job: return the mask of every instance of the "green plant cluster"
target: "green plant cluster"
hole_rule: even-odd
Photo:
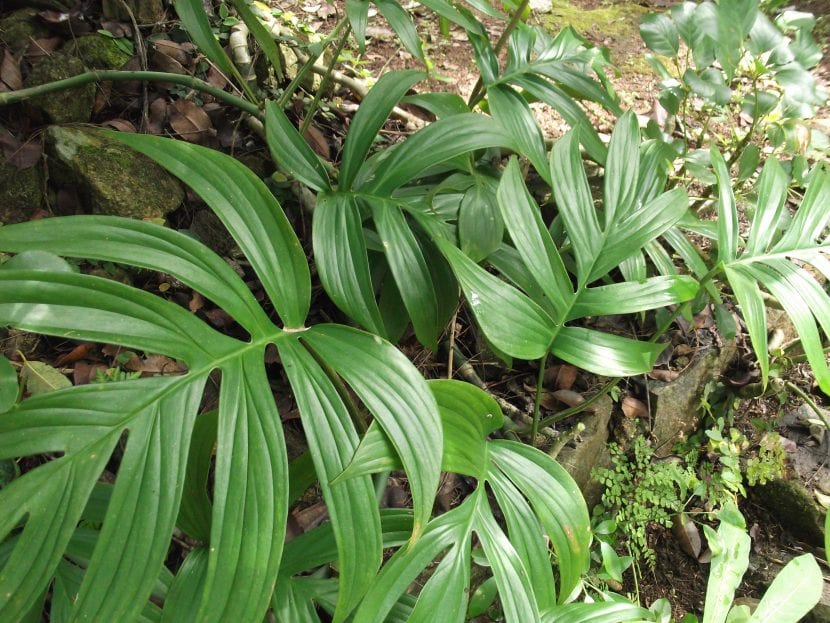
[[[619,544],[625,547],[633,559],[644,562],[653,569],[656,560],[655,553],[648,541],[648,530],[651,523],[671,527],[674,515],[683,511],[699,482],[693,466],[684,465],[679,461],[658,461],[654,459],[654,452],[645,437],[639,436],[633,440],[630,454],[625,452],[616,444],[609,444],[612,466],[608,469],[596,469],[593,477],[604,486],[601,505],[594,510],[595,514],[613,521],[622,540]]]
[[[165,80],[208,92],[257,119],[273,158],[314,200],[311,241],[299,239],[283,207],[260,178],[229,155],[160,137],[108,132],[109,136],[150,157],[198,193],[231,234],[265,295],[259,301],[225,260],[191,236],[157,224],[102,216],[61,217],[0,228],[0,252],[15,254],[0,267],[0,324],[62,338],[109,343],[178,360],[188,372],[72,387],[24,398],[12,364],[0,357],[0,459],[43,458],[0,491],[0,620],[38,620],[46,607],[55,621],[258,621],[268,614],[279,621],[461,621],[497,601],[506,621],[661,621],[661,606],[649,611],[619,596],[585,587],[592,535],[588,509],[574,481],[556,461],[527,443],[544,424],[538,392],[532,426],[509,424],[492,395],[457,380],[427,380],[394,345],[409,325],[422,345],[435,350],[462,296],[488,345],[506,360],[537,360],[541,372],[550,356],[612,380],[649,372],[663,348],[658,341],[678,314],[734,299],[743,316],[765,384],[770,374],[764,290],[789,314],[820,388],[830,394],[830,375],[821,338],[830,334],[830,297],[808,267],[827,275],[830,172],[819,163],[800,176],[797,200],[788,204],[791,178],[775,156],[764,161],[747,227],[742,226],[728,160],[716,146],[705,153],[712,172],[712,219],[702,220],[673,172],[675,154],[661,137],[642,136],[635,114],[622,111],[604,73],[606,58],[568,27],[554,37],[521,23],[526,1],[515,10],[496,46],[467,8],[436,0],[422,3],[467,32],[482,79],[469,102],[445,93],[406,94],[427,75],[416,71],[389,72],[377,80],[352,120],[336,167],[320,161],[284,110],[305,72],[314,70],[327,47],[341,47],[351,32],[363,50],[369,2],[346,0],[346,16],[333,35],[302,50],[308,60],[277,98],[247,79],[219,44],[200,0],[177,0],[180,21],[204,55],[239,86],[239,97],[191,78],[151,72],[93,72],[49,85],[0,94],[0,105],[96,79]],[[175,302],[106,278],[82,273],[62,258],[85,258],[168,273],[224,310],[240,328],[233,336],[219,331]],[[647,482],[617,454],[609,502],[621,506],[626,493],[638,497],[639,516],[667,512],[688,494],[689,482],[651,460],[648,445],[637,445],[634,468],[647,470]],[[727,512],[709,542],[715,557],[705,622],[725,621],[734,591],[735,563],[749,551],[741,517]],[[794,563],[806,582],[796,595],[790,571],[758,606],[761,613],[777,608],[783,621],[795,621],[818,599],[822,579],[811,556]],[[309,450],[289,463],[280,415],[268,375],[265,349],[274,349],[297,408]],[[394,146],[374,152],[375,137],[401,100],[431,112],[437,119]],[[288,513],[305,490],[316,483],[324,499],[329,521],[286,542]],[[596,328],[588,319],[623,314],[642,319],[654,309],[666,317],[649,340]],[[432,512],[441,472],[459,473],[474,483],[473,492],[447,513]],[[254,3],[234,0],[235,11],[274,67],[281,56]],[[417,59],[423,50],[410,16],[396,0],[373,2]],[[534,99],[554,107],[572,128],[549,149],[529,106]],[[405,471],[413,508],[380,509],[376,495],[392,470]],[[589,101],[618,117],[609,142],[602,140],[582,106]],[[468,605],[473,559],[491,569],[488,598]],[[317,281],[344,321],[317,323]],[[185,535],[186,557],[175,573],[165,563],[173,536]],[[202,408],[204,389],[220,374],[218,408]],[[593,194],[585,158],[602,167],[601,197]],[[550,200],[541,205],[527,189],[528,166]],[[705,257],[692,241],[700,235],[711,239],[716,251]],[[508,19],[482,0],[468,4],[501,19]],[[629,541],[646,556],[644,534],[634,530]],[[114,484],[100,481],[105,468],[117,470]],[[418,594],[408,592],[414,580],[428,576]]]

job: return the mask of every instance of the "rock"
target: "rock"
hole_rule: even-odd
[[[45,114],[53,123],[88,122],[91,116],[94,102],[96,86],[92,83],[75,88],[54,92],[29,100],[29,105]],[[59,53],[45,57],[33,66],[31,72],[24,82],[24,86],[29,87],[40,85],[74,76],[85,72],[84,64],[79,58]]]
[[[815,501],[813,494],[806,488],[800,480],[783,478],[771,481],[766,484],[753,487],[753,498],[773,514],[782,526],[797,538],[815,546],[823,546],[823,526],[824,520],[823,513]]]
[[[120,21],[130,22],[130,11],[139,24],[150,24],[163,21],[165,17],[165,10],[162,0],[103,0],[103,13],[105,18]],[[125,4],[129,7],[129,11],[126,10]]]
[[[50,182],[60,187],[75,189],[86,207],[92,213],[122,216],[143,219],[157,219],[176,209],[184,198],[184,192],[177,180],[148,158],[91,128],[56,126],[50,126],[46,132],[46,152],[49,159]]]
[[[32,167],[21,169],[10,163],[0,160],[0,223],[7,225],[22,222],[29,220],[33,212],[42,207],[43,201],[43,179],[40,167]]]
[[[612,401],[606,397],[596,403],[595,412],[583,414],[579,421],[584,424],[585,430],[580,433],[574,447],[567,446],[558,453],[557,460],[568,472],[574,479],[582,492],[589,509],[600,502],[603,490],[602,484],[592,478],[591,472],[594,468],[609,467],[611,463],[607,445],[609,434],[609,424],[612,413]]]
[[[38,9],[28,7],[14,11],[0,20],[0,41],[14,53],[18,54],[26,50],[33,39],[41,38],[49,36],[49,31],[38,17]]]
[[[95,33],[78,37],[72,42],[63,47],[62,52],[69,55],[78,57],[87,68],[103,70],[119,69],[130,60],[131,56],[122,50],[115,41],[110,37]]]
[[[700,402],[706,384],[720,375],[736,353],[736,345],[734,340],[730,340],[719,349],[712,347],[701,349],[696,353],[692,362],[680,375],[676,380],[669,382],[650,381],[649,390],[652,395],[651,403],[654,414],[652,432],[654,439],[655,457],[662,458],[672,454],[674,444],[681,435],[687,436],[698,428],[700,417]]]
[[[64,12],[70,10],[76,2],[73,0],[68,0],[64,1],[60,0],[6,0],[5,8],[34,8],[60,11]]]

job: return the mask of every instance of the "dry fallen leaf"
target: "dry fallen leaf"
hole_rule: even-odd
[[[654,369],[647,375],[652,379],[666,382],[670,382],[675,380],[679,377],[680,373],[674,370],[658,369]]]
[[[42,153],[42,146],[40,140],[30,140],[24,143],[7,130],[0,128],[0,149],[5,160],[19,169],[26,169],[34,166],[39,163]]]
[[[331,156],[329,144],[323,133],[313,125],[310,125],[305,132],[304,136],[307,142],[314,152],[326,160],[330,160]]]
[[[129,121],[122,119],[112,119],[103,122],[102,125],[106,125],[111,127],[119,131],[123,132],[136,133],[137,131],[134,125]]]
[[[48,38],[41,38],[32,40],[29,45],[25,54],[26,58],[30,60],[50,55],[64,44],[64,39],[61,37],[50,37]]]
[[[206,112],[200,107],[191,101],[180,99],[173,102],[170,106],[171,110],[175,111],[172,115],[169,122],[174,131],[182,138],[189,142],[202,144],[208,135],[213,128],[212,122]]]
[[[577,377],[577,369],[573,366],[565,364],[557,364],[548,367],[545,372],[545,384],[556,389],[571,389]]]
[[[73,349],[57,358],[55,362],[56,366],[63,366],[75,363],[84,358],[88,355],[95,345],[89,342],[83,342],[74,347]]]
[[[648,417],[648,408],[643,402],[631,396],[626,396],[622,401],[621,406],[624,415],[629,418],[644,418]]]
[[[684,513],[674,515],[673,520],[672,531],[680,547],[686,554],[695,559],[699,558],[702,545],[699,531],[695,523],[689,519]]]
[[[192,62],[192,57],[188,51],[180,44],[170,40],[157,40],[152,43],[153,50],[158,52],[174,60],[180,65],[187,68]]]
[[[0,61],[0,92],[17,90],[22,88],[22,77],[19,65],[19,61],[10,51],[6,50],[3,55],[2,61]]]

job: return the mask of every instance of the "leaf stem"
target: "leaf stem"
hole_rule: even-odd
[[[300,128],[300,134],[304,136],[312,121],[324,93],[330,82],[340,54],[346,43],[351,32],[351,26],[347,24],[339,41],[335,49],[325,74],[322,78],[320,85],[316,90],[315,94]]]
[[[145,71],[101,70],[85,72],[65,79],[0,94],[0,107],[58,91],[74,88],[88,83],[110,81],[115,82],[132,81],[169,82],[187,87],[210,95],[222,101],[254,116],[259,119],[263,119],[263,113],[257,105],[243,98],[236,96],[192,76],[165,72]]]
[[[536,388],[534,404],[533,419],[531,427],[531,444],[534,448],[536,445],[536,438],[539,429],[541,402],[545,370],[545,366],[547,359],[547,351],[539,361],[539,371],[538,371]]]
[[[512,33],[521,21],[524,14],[529,5],[530,0],[522,0],[520,4],[511,16],[511,19],[507,26],[498,39],[494,48],[495,54],[498,55],[503,49]],[[480,76],[471,93],[467,106],[471,109],[479,102],[483,99],[485,91],[482,78]]]

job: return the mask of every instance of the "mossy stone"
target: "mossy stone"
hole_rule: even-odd
[[[145,219],[160,219],[180,205],[184,197],[183,189],[176,179],[149,158],[106,136],[93,128],[67,126],[50,126],[46,132],[46,152],[49,159],[50,183],[56,186],[76,189],[87,210],[93,213]]]
[[[43,201],[43,180],[41,171],[39,167],[31,167],[24,169],[19,169],[11,163],[0,160],[0,223],[7,225],[27,221],[34,211],[42,207]]]
[[[32,39],[42,38],[49,36],[49,31],[43,23],[38,19],[38,9],[27,7],[12,12],[0,20],[0,41],[15,54],[25,51],[28,47]]]
[[[88,69],[106,70],[119,69],[131,59],[130,55],[123,51],[112,38],[97,33],[77,37],[74,41],[63,48],[63,52],[69,55],[78,57]]]
[[[790,479],[778,479],[753,488],[756,499],[773,514],[780,523],[797,538],[813,545],[819,546],[824,544],[823,525],[823,518],[822,513],[815,501],[813,495],[800,480]]]
[[[159,22],[164,20],[165,16],[165,8],[162,0],[103,0],[103,13],[106,18],[124,21],[128,21],[131,17],[130,12],[139,24],[150,24]],[[126,10],[125,5],[129,7],[129,11]]]
[[[75,88],[50,93],[30,100],[29,104],[47,116],[49,120],[55,123],[86,122],[91,118],[95,95],[95,85],[90,83]],[[55,54],[44,58],[33,66],[31,71],[25,82],[26,87],[37,86],[78,75],[86,71],[83,62],[78,58],[63,54]]]

